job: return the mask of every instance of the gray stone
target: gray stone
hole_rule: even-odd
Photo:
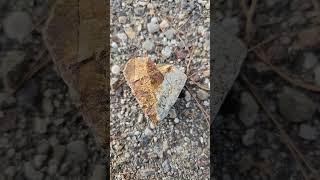
[[[170,164],[168,160],[166,160],[162,163],[162,167],[164,171],[165,172],[169,172],[171,168]]]
[[[201,100],[207,100],[209,97],[210,96],[208,92],[204,90],[200,89],[198,89],[196,93],[197,93],[197,97]]]
[[[159,31],[159,27],[160,28],[158,23],[151,22],[147,24],[147,28],[149,33],[155,33]]]
[[[303,67],[307,70],[308,70],[312,68],[317,64],[318,60],[318,59],[314,53],[308,52],[304,54],[304,60]]]
[[[111,72],[116,75],[120,74],[120,67],[117,65],[113,65],[111,68]]]
[[[222,104],[227,94],[231,88],[233,84],[239,73],[242,63],[245,58],[247,54],[247,49],[243,42],[235,36],[229,33],[226,29],[222,28],[219,24],[212,25],[215,27],[211,33],[215,34],[212,41],[215,42],[215,46],[212,47],[212,51],[215,52],[213,57],[211,61],[212,65],[210,71],[210,72],[214,72],[212,88],[213,89],[212,98],[211,97],[213,108],[209,111],[211,111],[213,116],[212,119],[214,119]]]
[[[315,103],[307,96],[303,93],[291,88],[285,87],[283,91],[278,95],[278,103],[279,111],[282,116],[289,121],[298,122],[306,121],[311,119],[317,108]]]
[[[48,153],[50,149],[50,145],[48,141],[46,140],[45,140],[41,142],[40,143],[37,147],[37,152],[40,154],[47,154]]]
[[[5,174],[8,178],[9,179],[13,179],[16,174],[17,170],[18,169],[14,166],[8,166],[5,170],[4,172]]]
[[[91,175],[90,180],[101,180],[106,179],[106,175],[107,167],[99,164],[95,165],[92,176]]]
[[[242,138],[242,141],[244,145],[249,146],[255,143],[255,129],[248,129],[245,134]]]
[[[45,114],[50,115],[53,113],[54,109],[52,102],[50,98],[45,98],[47,97],[43,98],[42,103],[42,108]]]
[[[24,173],[25,177],[29,180],[42,180],[44,178],[44,174],[41,172],[34,169],[34,167],[33,167],[31,162],[26,162],[24,165]]]
[[[86,143],[84,141],[80,140],[70,142],[67,146],[67,157],[74,161],[75,162],[80,162],[86,160],[88,156],[87,147]]]
[[[45,118],[35,117],[33,123],[33,128],[34,132],[41,134],[46,133],[47,131],[47,127],[49,122],[47,118]]]
[[[306,124],[302,124],[301,126],[300,124],[299,135],[299,136],[307,140],[316,140],[318,135],[318,132],[316,128]]]
[[[258,118],[258,113],[259,107],[258,105],[252,96],[252,95],[246,92],[245,92],[241,94],[241,101],[242,105],[241,105],[239,114],[239,118],[247,127],[253,125],[254,123]]]
[[[31,18],[29,14],[25,12],[20,11],[16,11],[11,13],[4,19],[3,24],[3,29],[7,37],[21,41],[32,31],[33,26]]]
[[[71,167],[72,167],[70,163],[71,162],[66,162],[62,164],[60,168],[59,173],[63,175],[67,174]]]
[[[173,38],[175,34],[175,30],[173,29],[168,29],[164,34],[168,39],[172,39]]]
[[[143,16],[145,12],[145,7],[139,6],[140,7],[135,7],[134,9],[135,15],[139,16]]]
[[[226,32],[228,32],[233,35],[237,35],[239,32],[239,22],[238,18],[232,17],[234,18],[225,18],[222,22],[222,27],[228,31]]]
[[[174,121],[176,124],[180,122],[181,121],[177,118],[175,118]]]
[[[153,135],[153,132],[147,127],[144,132],[144,134],[145,136],[149,136]]]
[[[161,52],[164,57],[167,58],[171,57],[172,51],[170,47],[166,46],[164,49],[163,48]]]
[[[143,114],[140,113],[138,117],[138,123],[141,123],[143,120]]]
[[[45,161],[46,161],[47,157],[47,155],[36,155],[33,160],[33,164],[35,169],[39,169],[43,167],[41,166],[43,166]]]
[[[59,167],[56,161],[54,160],[50,160],[48,164],[48,166],[47,173],[52,176],[56,175],[57,172]]]
[[[147,51],[153,51],[155,47],[154,42],[151,40],[147,39],[145,42],[144,41],[142,45],[143,49],[145,49]]]
[[[63,145],[55,145],[53,148],[53,160],[54,158],[57,162],[59,166],[61,162],[65,156],[66,151],[66,147]]]
[[[171,108],[169,112],[169,118],[173,119],[177,117],[177,114],[175,108]]]

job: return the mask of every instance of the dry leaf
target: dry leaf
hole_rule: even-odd
[[[57,0],[53,8],[43,32],[44,36],[44,40],[60,75],[68,86],[71,92],[75,92],[71,96],[82,113],[86,122],[96,130],[97,138],[101,145],[105,147],[109,146],[108,111],[108,97],[109,89],[107,89],[109,83],[106,77],[107,71],[107,57],[109,53],[106,49],[107,38],[106,13],[106,1],[102,0],[94,0],[90,1],[84,0]]]
[[[142,58],[138,58],[130,59],[127,63],[124,70],[124,76],[128,84],[132,90],[139,104],[145,113],[150,119],[156,125],[158,122],[166,117],[170,109],[176,101],[180,93],[183,88],[187,78],[186,75],[171,65],[155,65],[149,58],[146,57]]]

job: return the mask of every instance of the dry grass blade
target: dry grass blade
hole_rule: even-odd
[[[315,176],[317,176],[317,179],[320,179],[318,172],[316,171],[306,159],[301,152],[295,145],[289,136],[282,127],[281,125],[272,114],[266,107],[263,102],[261,98],[258,95],[256,91],[256,89],[249,81],[246,77],[245,75],[241,75],[241,78],[248,88],[257,102],[270,119],[275,125],[279,131],[280,132],[280,136],[285,144],[286,144],[288,148],[296,160],[299,166],[300,163],[302,167],[302,163],[300,161],[299,163],[298,156],[302,162],[306,165],[313,174]],[[305,173],[303,168],[301,169],[302,173],[302,174],[306,175],[307,179],[309,179],[306,172]]]
[[[268,58],[267,57],[261,50],[255,49],[254,51],[261,61],[270,67],[272,71],[273,71],[277,74],[282,78],[290,83],[294,85],[302,88],[305,89],[316,92],[320,92],[320,86],[308,83],[296,77],[294,77],[286,72],[285,72],[279,68],[271,64]]]
[[[186,89],[190,94],[193,99],[195,99],[196,102],[198,107],[202,113],[203,113],[205,118],[207,122],[209,127],[210,127],[210,121],[208,113],[205,111],[203,107],[199,102],[195,96],[194,98],[194,96],[191,92],[189,88],[186,86],[185,87]]]
[[[32,66],[30,71],[27,72],[15,86],[11,92],[12,95],[15,95],[18,90],[24,85],[24,83],[30,79],[44,68],[52,62],[51,59],[47,58],[45,60]],[[46,54],[46,50],[45,50],[40,53],[40,55],[35,59],[37,59],[36,62],[40,62],[38,61]]]
[[[249,42],[250,42],[252,37],[254,33],[253,24],[253,19],[255,12],[257,4],[257,0],[251,0],[251,3],[249,8],[245,0],[241,0],[240,3],[242,9],[246,17],[246,41]]]

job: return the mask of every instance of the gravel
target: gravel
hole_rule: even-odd
[[[30,16],[28,13],[21,11],[16,11],[9,13],[5,19],[3,21],[3,27],[4,31],[8,38],[11,38],[16,40],[21,41],[30,33],[33,27],[32,21]]]

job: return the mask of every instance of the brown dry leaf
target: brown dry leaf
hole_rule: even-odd
[[[97,138],[98,142],[105,148],[109,145],[108,110],[108,97],[109,89],[107,89],[109,83],[106,77],[107,73],[107,59],[109,52],[106,48],[107,40],[107,28],[106,24],[107,20],[106,11],[107,6],[105,0],[57,0],[54,6],[43,31],[44,36],[44,40],[60,75],[69,87],[73,100],[82,113],[85,120],[92,128],[96,130]]]
[[[294,43],[293,44],[293,48],[296,49],[317,48],[320,44],[320,26],[315,26],[310,28],[309,28],[302,31],[298,33],[297,37]]]

